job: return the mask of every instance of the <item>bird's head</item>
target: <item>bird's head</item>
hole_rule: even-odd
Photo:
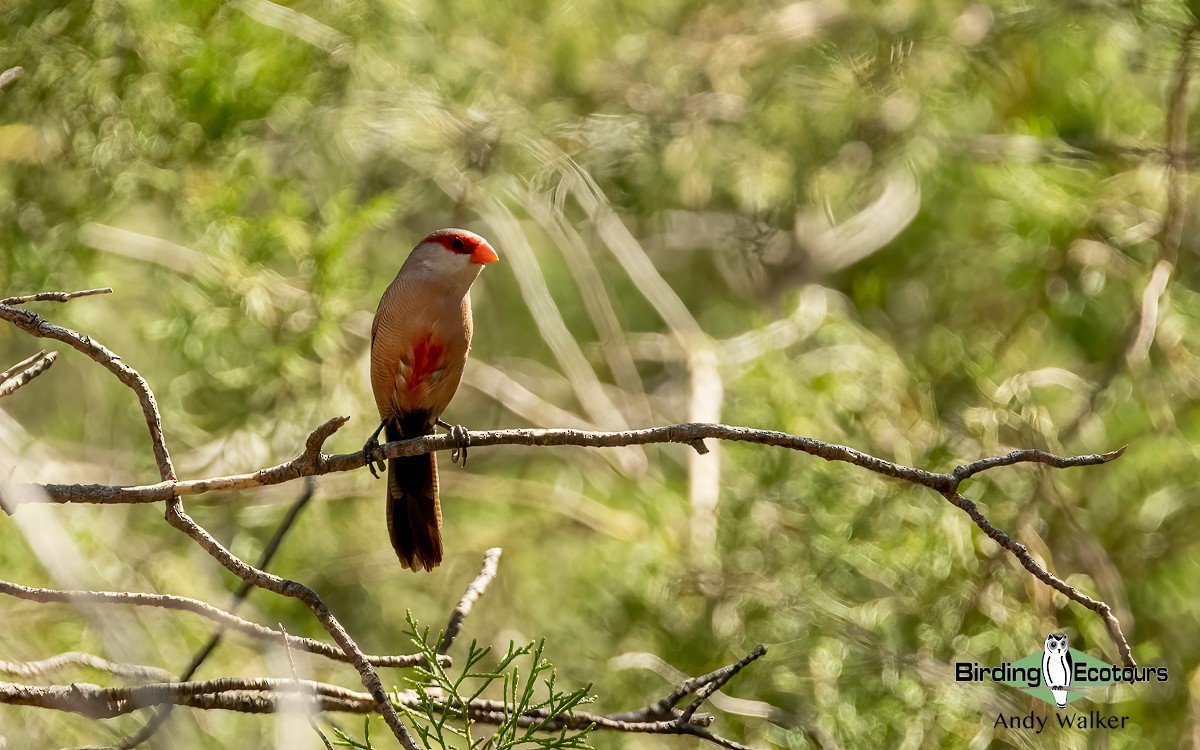
[[[464,229],[447,228],[435,231],[425,237],[412,252],[409,262],[419,264],[428,272],[445,277],[455,277],[473,280],[484,265],[499,260],[497,253],[485,239],[479,235]]]

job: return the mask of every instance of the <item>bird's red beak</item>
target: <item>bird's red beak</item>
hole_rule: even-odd
[[[482,265],[498,261],[499,257],[493,248],[486,242],[481,242],[475,246],[470,258],[470,262]]]

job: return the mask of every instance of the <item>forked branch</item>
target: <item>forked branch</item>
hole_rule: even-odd
[[[268,573],[235,557],[184,511],[182,497],[204,493],[246,489],[361,468],[368,462],[363,452],[326,456],[321,446],[350,419],[336,416],[314,430],[297,458],[246,474],[178,481],[166,447],[156,401],[146,381],[120,358],[91,338],[53,324],[15,304],[36,301],[64,301],[109,290],[92,290],[74,293],[45,293],[0,301],[0,317],[33,335],[63,341],[103,366],[139,395],[162,481],[140,486],[42,484],[0,488],[0,501],[8,513],[32,496],[58,503],[167,503],[166,519],[247,584],[301,600],[334,638],[339,648],[291,637],[288,644],[348,661],[357,668],[368,695],[314,683],[303,685],[324,709],[381,713],[396,737],[409,750],[417,747],[371,666],[388,657],[367,657],[311,588]],[[1102,617],[1127,666],[1135,665],[1131,650],[1110,607],[1066,584],[1033,558],[1026,548],[990,522],[973,502],[958,493],[961,483],[981,472],[1018,463],[1038,463],[1056,468],[1100,465],[1120,457],[1124,451],[1066,457],[1032,449],[978,460],[945,473],[898,464],[848,447],[781,432],[710,423],[687,423],[637,430],[602,432],[568,429],[522,429],[468,432],[471,447],[503,445],[609,447],[670,443],[686,444],[703,456],[707,439],[738,441],[783,448],[858,467],[933,490],[967,514],[980,529],[1008,551],[1039,580]],[[252,711],[274,711],[278,695],[296,690],[298,682],[217,680],[203,683],[184,682],[128,688],[40,687],[0,683],[0,702],[44,705],[96,716],[123,713],[150,705],[170,704]],[[727,748],[741,748],[738,744],[707,732],[709,719],[696,713],[700,705],[741,669],[766,652],[759,646],[740,662],[687,682],[666,698],[639,711],[609,716],[575,713],[569,722],[584,721],[606,729],[698,736]],[[154,596],[158,607],[171,600],[179,608],[213,616],[202,602],[180,603],[180,597],[35,590],[0,582],[0,592],[45,601],[84,597]],[[499,551],[493,549],[447,625],[447,648],[465,616],[494,576]],[[456,448],[457,441],[449,435],[434,435],[382,445],[382,455],[390,459]],[[504,715],[505,707],[480,701],[470,707],[475,718],[483,723]],[[258,626],[223,612],[222,624],[262,637]],[[690,694],[694,699],[681,711],[674,707]],[[279,634],[263,627],[272,639]]]

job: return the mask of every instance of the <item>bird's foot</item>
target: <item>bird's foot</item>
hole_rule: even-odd
[[[451,461],[458,464],[461,455],[461,466],[466,469],[467,459],[467,452],[469,445],[469,434],[467,429],[461,425],[451,425],[440,419],[437,422],[439,426],[448,429],[454,443],[455,447],[451,454]]]
[[[376,479],[380,478],[379,472],[386,471],[386,465],[381,454],[381,448],[378,438],[378,431],[364,443],[363,450],[367,460],[367,465],[370,472]]]

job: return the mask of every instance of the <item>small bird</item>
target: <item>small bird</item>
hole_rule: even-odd
[[[430,233],[415,247],[381,297],[371,330],[371,383],[381,423],[364,446],[372,474],[376,475],[378,436],[382,430],[389,442],[431,434],[459,386],[470,347],[473,329],[469,290],[484,265],[497,261],[499,256],[484,238],[468,230],[449,228]],[[437,463],[434,453],[387,460],[387,523],[392,546],[405,569],[430,571],[439,565],[443,556]],[[457,426],[451,429],[465,458],[466,430]]]

